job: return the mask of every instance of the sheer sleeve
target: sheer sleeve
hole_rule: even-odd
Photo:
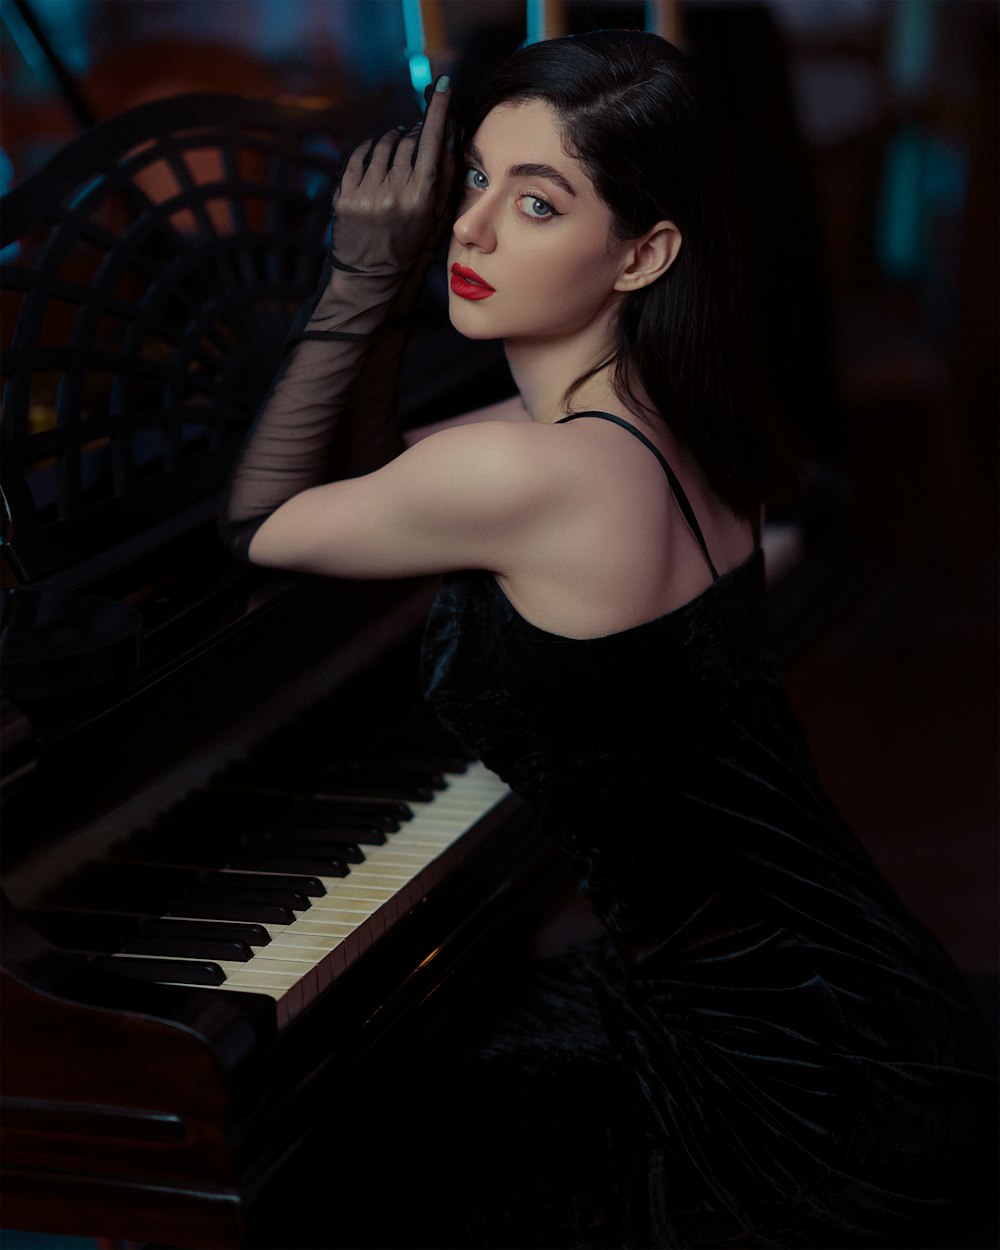
[[[265,520],[288,499],[329,479],[351,477],[372,471],[398,454],[404,446],[396,417],[396,383],[413,312],[428,267],[448,230],[458,188],[453,125],[447,115],[449,80],[442,76],[429,95],[425,120],[406,133],[400,127],[354,150],[334,195],[334,241],[314,297],[301,309],[286,340],[282,364],[244,444],[229,481],[219,520],[219,538],[230,554],[247,561],[252,540]]]
[[[367,472],[392,458],[404,446],[395,421],[393,385],[408,330],[408,321],[389,315],[404,286],[406,274],[366,274],[340,267],[329,258],[316,295],[300,312],[286,340],[283,363],[250,431],[232,473],[220,517],[219,533],[223,545],[235,556],[246,561],[253,537],[266,519],[287,499],[332,477],[348,477]],[[370,357],[383,376],[369,372],[365,387],[365,366]]]

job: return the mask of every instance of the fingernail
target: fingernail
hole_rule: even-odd
[[[449,75],[441,75],[435,83],[434,91],[438,93],[443,93],[449,90],[451,85],[451,81]]]

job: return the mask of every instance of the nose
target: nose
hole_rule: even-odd
[[[496,246],[496,234],[493,219],[493,207],[486,194],[467,198],[461,203],[453,228],[454,237],[460,244],[487,253],[492,252]]]

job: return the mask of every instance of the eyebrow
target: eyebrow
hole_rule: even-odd
[[[507,176],[512,178],[531,177],[539,177],[544,178],[552,182],[575,199],[577,193],[562,173],[550,165],[543,163],[528,162],[514,165],[507,170]],[[467,158],[473,163],[480,165],[484,164],[482,154],[474,144],[469,144],[466,149]]]

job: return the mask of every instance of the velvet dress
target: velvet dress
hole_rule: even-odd
[[[460,572],[446,577],[427,622],[422,659],[424,693],[445,725],[535,808],[542,827],[572,862],[608,937],[493,980],[467,1006],[463,1028],[427,1045],[426,1106],[413,1112],[422,1144],[417,1206],[438,1194],[440,1210],[408,1213],[409,1245],[517,1247],[907,1246],[979,1186],[994,1157],[997,1086],[977,1012],[946,952],[896,896],[822,790],[804,737],[768,659],[763,552],[727,574],[716,575],[696,520],[668,464],[651,443],[715,577],[696,599],[646,624],[581,641],[546,632],[520,617],[489,572]]]

